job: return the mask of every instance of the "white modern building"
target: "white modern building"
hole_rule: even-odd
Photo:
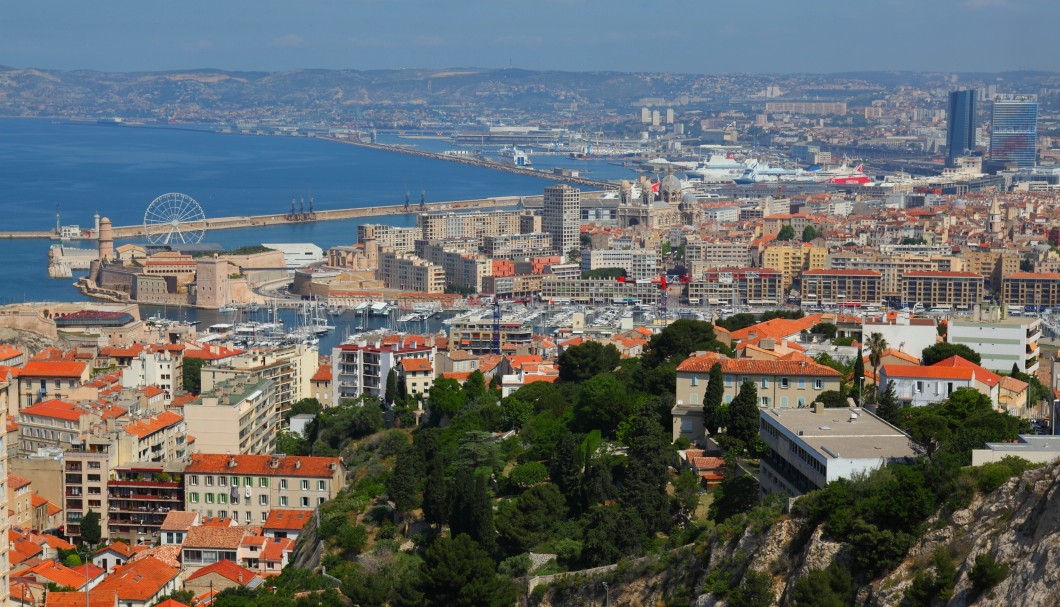
[[[579,248],[580,224],[580,190],[565,184],[560,184],[545,188],[543,197],[542,226],[543,231],[551,235],[552,241],[552,248],[555,254],[565,257],[572,249]]]
[[[583,250],[581,257],[581,272],[586,273],[593,270],[609,268],[622,268],[626,273],[627,278],[638,280],[654,279],[658,277],[660,265],[660,256],[657,251],[648,249],[598,249],[596,250]]]
[[[319,262],[325,260],[324,251],[318,246],[311,243],[263,243],[262,246],[283,253],[286,267],[291,270],[310,264]]]
[[[889,463],[915,457],[909,437],[886,422],[859,408],[828,408],[817,406],[811,409],[764,409],[760,411],[760,437],[768,448],[768,453],[761,460],[760,482],[763,494],[779,493],[795,497],[823,487],[829,482],[876,470]]]
[[[899,351],[919,359],[924,349],[934,345],[938,342],[939,336],[935,319],[929,318],[911,317],[908,313],[900,313],[893,317],[866,317],[862,323],[862,342],[866,342],[871,334],[876,333],[881,334],[888,344],[888,349]]]
[[[947,342],[966,345],[981,356],[981,365],[988,369],[1007,373],[1012,370],[1014,363],[1022,372],[1033,374],[1038,370],[1040,352],[1039,343],[1042,337],[1041,320],[1036,318],[1006,318],[989,320],[974,320],[954,319],[949,322],[947,337]]]

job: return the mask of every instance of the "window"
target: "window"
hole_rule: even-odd
[[[205,486],[213,486],[214,482],[213,483],[214,479],[212,475],[208,475],[204,477],[205,482]]]
[[[787,408],[789,405],[789,400],[787,396],[782,396],[780,399],[780,407],[783,408]]]
[[[798,381],[798,389],[805,389],[806,385],[806,382],[804,378],[799,378]]]
[[[288,480],[286,479],[280,479],[279,484],[279,489],[284,490],[288,489]]]
[[[309,490],[309,482],[310,481],[302,479],[304,480],[301,480],[301,491],[305,491]]]
[[[266,506],[268,505],[268,495],[264,494],[260,495],[259,496],[259,505]]]
[[[287,507],[288,505],[288,500],[287,496],[280,496],[279,499],[279,506],[282,507]]]
[[[217,496],[217,503],[222,504],[227,504],[227,498],[228,498],[227,494],[223,493],[218,493]]]
[[[691,386],[695,387],[699,385],[699,381],[698,376],[694,375],[693,375],[691,379]]]
[[[248,525],[252,523],[252,514],[250,511],[246,511],[245,514],[245,521]]]
[[[301,506],[304,508],[309,506],[309,498],[307,497],[302,497],[301,500]]]
[[[244,481],[243,485],[246,487],[252,487],[253,485],[253,477],[247,476],[245,478],[244,476]]]
[[[269,485],[268,478],[264,477],[260,477],[258,480],[258,486],[261,488],[267,488]]]
[[[193,486],[198,485],[198,476],[196,475],[190,475],[189,477],[188,475],[189,484]]]
[[[223,476],[219,476],[217,480],[218,480],[218,485],[223,487],[228,485],[227,484],[227,477]]]
[[[769,388],[769,379],[764,377],[761,380],[761,384],[760,384],[762,388]]]
[[[318,497],[318,506],[324,504],[326,500],[324,497]]]
[[[101,467],[101,463],[97,461],[89,461],[88,464],[88,468],[91,469],[100,469]]]
[[[219,510],[218,512],[218,516],[222,518],[229,516],[226,510]]]
[[[784,389],[788,389],[789,387],[789,379],[787,378],[781,378],[779,382],[780,384],[780,388]]]
[[[239,477],[237,476],[233,476],[231,477],[230,478],[230,483],[232,487],[239,487]]]
[[[318,484],[317,485],[318,491],[326,491],[326,481],[322,480],[318,480]]]
[[[920,394],[923,390],[923,382],[921,381],[916,381],[915,384],[915,392]]]
[[[188,495],[190,503],[198,503],[199,501],[199,495],[197,492],[193,492]]]
[[[769,397],[765,396],[761,396],[763,397],[760,397],[760,405],[763,407],[768,407],[769,405]]]
[[[211,504],[215,502],[215,498],[213,493],[205,493],[204,496],[205,499],[205,503]]]
[[[731,376],[724,376],[724,383],[725,387],[729,388],[732,387],[733,379]]]
[[[261,512],[260,515],[260,521],[264,523],[267,519],[268,512]]]
[[[814,389],[817,390],[822,390],[823,388],[823,380],[818,379],[814,379]]]

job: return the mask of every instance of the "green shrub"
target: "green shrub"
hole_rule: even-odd
[[[532,461],[527,463],[516,466],[511,470],[508,476],[509,481],[517,487],[524,489],[534,485],[545,481],[548,477],[548,471],[543,463],[536,461]]]
[[[994,587],[1008,576],[1010,569],[1008,565],[998,563],[995,558],[991,555],[983,553],[976,556],[972,569],[969,576],[973,588],[976,592],[981,593]]]

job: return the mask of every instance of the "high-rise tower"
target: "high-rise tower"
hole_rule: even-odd
[[[947,166],[955,166],[954,159],[975,150],[976,144],[976,112],[977,90],[952,91],[949,95],[947,142]]]
[[[1021,168],[1032,167],[1036,164],[1036,151],[1038,104],[1036,95],[997,95],[993,101],[990,148],[990,160],[1013,164]]]
[[[561,184],[548,187],[544,190],[542,229],[551,236],[553,250],[556,254],[565,257],[572,249],[579,247],[580,225],[581,216],[580,207],[580,190],[565,184]]]

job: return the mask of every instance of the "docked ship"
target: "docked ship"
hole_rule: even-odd
[[[532,162],[528,154],[514,146],[503,148],[500,153],[501,157],[506,159],[515,166],[522,167],[528,167],[532,166]]]

